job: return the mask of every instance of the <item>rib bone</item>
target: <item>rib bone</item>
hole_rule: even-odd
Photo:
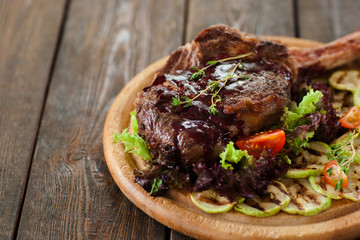
[[[307,69],[312,68],[315,70],[325,70],[332,69],[352,61],[360,56],[360,30],[357,31],[334,41],[318,47],[312,48],[308,48],[288,47],[291,56],[296,60],[298,69]]]

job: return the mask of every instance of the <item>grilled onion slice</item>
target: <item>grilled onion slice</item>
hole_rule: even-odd
[[[275,180],[272,184],[268,185],[267,192],[269,193],[262,197],[258,196],[254,198],[246,200],[243,202],[235,205],[234,210],[238,211],[247,215],[259,217],[266,217],[274,215],[278,213],[282,209],[288,205],[290,201],[289,193],[282,183]]]
[[[331,207],[331,198],[325,196],[316,192],[311,186],[309,181],[306,179],[293,179],[285,178],[281,180],[281,181],[289,191],[291,199],[291,201],[287,207],[282,210],[290,214],[298,214],[307,216],[311,216],[319,213]]]

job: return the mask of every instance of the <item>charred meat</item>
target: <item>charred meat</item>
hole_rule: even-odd
[[[243,136],[260,130],[277,122],[290,97],[291,83],[296,80],[296,73],[289,55],[285,46],[271,42],[263,41],[252,35],[241,33],[236,29],[221,25],[208,28],[201,32],[192,43],[180,48],[172,54],[164,67],[157,74],[152,84],[143,90],[138,99],[136,109],[138,118],[140,135],[146,140],[153,156],[161,164],[172,165],[173,162],[181,161],[185,164],[193,163],[201,159],[215,159],[222,150],[229,139],[239,136]],[[190,107],[172,105],[172,98],[186,97],[193,98],[199,94],[213,81],[225,78],[234,68],[238,62],[242,67],[237,67],[233,74],[240,78],[230,78],[219,93],[221,100],[216,105],[216,115],[209,113],[213,91],[204,92],[192,102]],[[203,68],[210,61],[223,59],[249,53],[247,57],[238,60],[228,61],[206,69],[205,74],[194,80],[189,80],[195,71],[192,67]]]

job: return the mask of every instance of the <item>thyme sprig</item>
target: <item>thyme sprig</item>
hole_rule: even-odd
[[[239,59],[246,57],[254,53],[246,53],[248,54],[244,54],[233,57],[231,57],[219,60],[208,61],[205,67],[200,69],[201,68],[193,67],[191,68],[198,71],[194,73],[193,73],[190,78],[190,80],[194,80],[201,76],[205,77],[205,70],[210,67],[222,62]],[[242,65],[241,66],[242,68]]]
[[[211,105],[208,110],[210,114],[215,115],[217,111],[215,107],[217,103],[221,102],[221,98],[219,94],[226,84],[230,78],[241,78],[246,79],[251,81],[253,80],[251,77],[243,75],[238,76],[234,74],[237,68],[243,69],[243,65],[239,61],[235,66],[230,73],[226,74],[225,78],[220,79],[215,81],[211,81],[206,85],[208,86],[194,97],[190,98],[185,96],[176,98],[172,97],[173,102],[172,103],[173,106],[177,106],[184,105],[184,107],[189,107],[193,101],[202,95],[206,92],[210,90],[212,93],[211,101]],[[243,58],[254,53],[248,53],[215,61],[208,61],[206,67],[200,69],[200,68],[193,67],[193,69],[197,70],[190,78],[191,81],[201,76],[205,77],[205,70],[210,67],[222,62],[239,59]]]
[[[233,77],[235,71],[238,67],[240,64],[241,63],[237,63],[236,65],[231,72],[231,73],[226,76],[223,83],[219,89],[212,95],[211,102],[211,106],[209,108],[209,113],[214,115],[216,114],[216,110],[215,107],[217,103],[221,101],[221,97],[218,95],[220,91],[221,91],[228,81],[229,79]],[[214,85],[216,83],[215,81]]]
[[[217,86],[219,82],[223,81],[227,78],[221,78],[223,79],[218,79],[220,80],[210,82],[207,87],[195,96],[196,97],[191,98],[184,96],[180,98],[179,96],[178,98],[172,97],[173,102],[172,103],[173,106],[178,106],[184,104],[185,106],[183,107],[189,107],[193,101],[199,97],[203,94],[210,89],[216,89]],[[184,101],[181,101],[181,99],[184,99]]]
[[[211,101],[211,105],[209,108],[209,113],[213,114],[214,115],[216,114],[216,110],[215,108],[216,104],[222,100],[219,94],[221,90],[226,84],[229,79],[234,78],[240,78],[247,79],[251,81],[252,81],[252,78],[248,76],[242,75],[239,76],[231,74],[227,74],[227,76],[218,80],[209,82],[208,86],[194,97],[190,98],[185,96],[176,98],[172,97],[173,103],[172,101],[172,105],[176,107],[177,106],[184,105],[184,107],[188,107],[191,106],[192,102],[203,94],[211,89],[211,92],[214,92],[212,95]],[[234,68],[232,72],[233,73],[240,64],[239,62]],[[223,82],[221,86],[216,92],[215,91],[218,87],[220,82]]]
[[[337,160],[339,164],[339,165],[346,174],[348,174],[349,168],[351,163],[353,163],[357,153],[354,146],[354,139],[358,137],[359,133],[358,132],[357,134],[355,130],[349,132],[345,139],[329,147],[333,150],[327,152],[327,156],[329,160]],[[350,151],[349,151],[344,148],[349,147],[350,147]]]

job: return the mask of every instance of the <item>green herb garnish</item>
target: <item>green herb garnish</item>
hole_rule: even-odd
[[[329,160],[329,161],[333,160],[337,161],[341,169],[344,173],[348,174],[350,166],[355,160],[360,157],[357,153],[355,148],[354,145],[354,139],[356,139],[359,135],[359,133],[354,131],[348,133],[348,135],[342,140],[330,146],[331,150],[326,153]],[[349,148],[350,146],[350,151],[345,149],[345,148]],[[333,168],[329,168],[328,170],[332,169]],[[329,171],[329,175],[330,177],[330,173]]]
[[[152,160],[149,150],[145,141],[145,140],[138,135],[138,123],[136,119],[136,115],[135,111],[133,111],[129,114],[131,114],[131,119],[133,131],[131,135],[128,131],[128,129],[124,129],[122,133],[121,134],[113,133],[113,142],[116,143],[120,141],[124,144],[125,148],[125,152],[135,153],[136,154],[140,156],[145,160],[149,162],[150,161]]]
[[[150,196],[151,195],[159,190],[160,187],[162,183],[162,179],[158,178],[155,178],[153,182],[152,187],[150,192]]]
[[[319,90],[314,91],[311,87],[303,98],[301,102],[297,106],[293,101],[293,105],[290,107],[285,107],[283,117],[282,115],[281,121],[283,122],[288,134],[294,131],[298,127],[302,125],[306,125],[308,124],[304,118],[307,114],[314,113],[321,110],[318,104],[323,96],[323,95]],[[296,135],[286,140],[288,146],[291,146],[291,150],[297,155],[303,150],[303,148],[309,147],[309,140],[315,135],[315,131],[310,128],[302,131]]]
[[[305,115],[310,113],[314,113],[318,110],[316,105],[320,100],[323,96],[323,94],[319,91],[318,90],[314,91],[314,90],[310,88],[308,92],[303,98],[302,100],[297,107],[294,107],[294,109],[290,109],[286,108],[283,116],[282,119],[285,123],[285,125],[289,130],[293,130],[295,127],[303,124],[302,119]]]
[[[130,114],[131,116],[130,121],[131,119],[132,126],[134,133],[138,133],[138,123],[136,117],[136,113],[135,111],[131,111]]]
[[[234,169],[233,164],[236,164],[241,161],[246,160],[249,165],[252,161],[253,159],[252,155],[251,157],[246,150],[239,150],[235,149],[234,144],[234,142],[230,141],[227,145],[225,149],[219,156],[220,156],[220,160],[221,166],[225,169],[231,168],[229,169],[232,170]]]
[[[218,102],[221,102],[221,98],[219,94],[219,93],[223,88],[225,86],[229,79],[234,78],[252,79],[251,77],[243,75],[240,76],[234,75],[235,70],[239,67],[240,63],[237,63],[235,67],[232,69],[231,73],[228,73],[225,78],[220,79],[215,81],[210,81],[205,89],[195,96],[195,97],[191,98],[184,96],[180,98],[180,97],[175,98],[175,97],[172,98],[173,102],[172,103],[173,106],[177,106],[184,105],[184,107],[189,107],[192,103],[193,101],[206,92],[210,90],[212,92],[211,105],[209,108],[209,113],[215,115],[216,113],[216,109],[215,107]],[[219,88],[219,83],[221,83],[221,85]]]
[[[198,78],[200,76],[205,77],[205,72],[204,70],[210,66],[207,66],[207,67],[200,69],[196,67],[193,67],[191,68],[197,70],[197,72],[193,73],[191,77],[190,76],[190,80],[194,80]]]
[[[197,72],[193,73],[191,77],[190,76],[190,80],[194,80],[201,76],[205,77],[205,70],[210,67],[222,62],[239,59],[246,57],[254,53],[246,53],[248,54],[244,54],[233,57],[231,57],[219,60],[213,61],[208,61],[206,66],[205,67],[200,69],[196,67],[192,67],[192,69],[197,70]],[[242,64],[241,67],[242,69]]]

